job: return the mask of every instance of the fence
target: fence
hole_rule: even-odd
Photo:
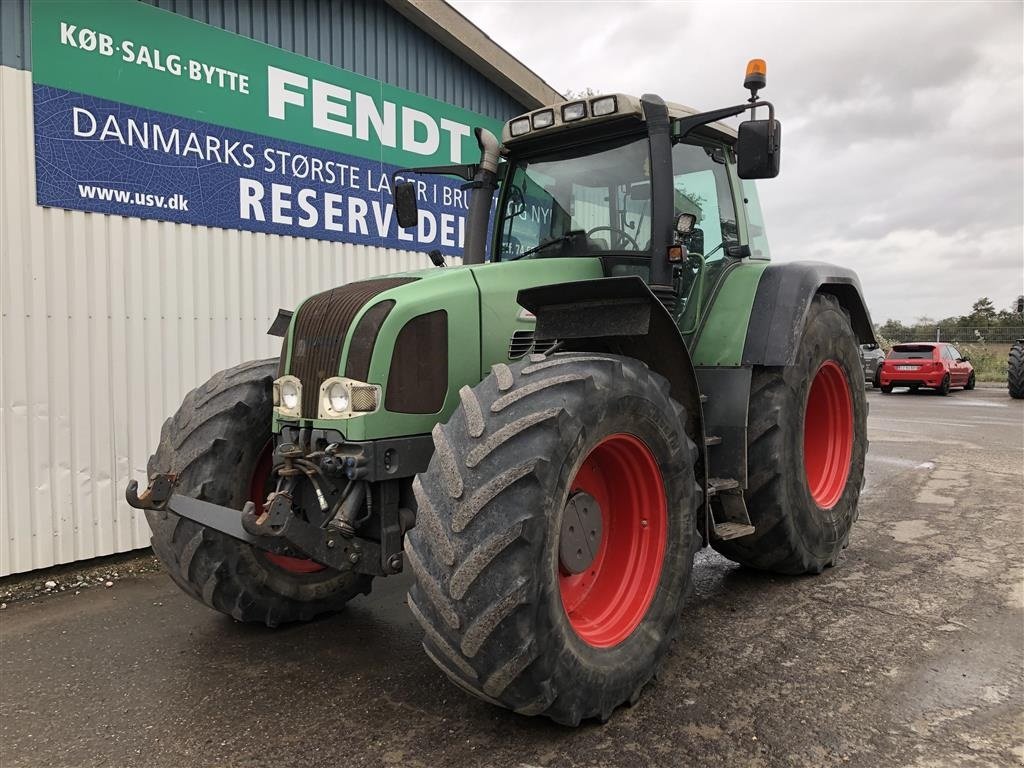
[[[887,333],[880,333],[892,342],[932,341],[967,344],[976,343],[1010,344],[1017,339],[1024,338],[1024,326],[983,327],[935,326],[916,326],[918,327],[900,329]]]

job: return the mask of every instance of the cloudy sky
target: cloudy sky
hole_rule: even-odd
[[[782,172],[777,179],[758,182],[774,260],[824,260],[851,266],[859,273],[874,321],[968,313],[974,300],[987,294],[1000,309],[1008,307],[1024,287],[1024,5],[1019,2],[746,3],[489,0],[454,0],[453,5],[560,92],[591,87],[598,91],[649,92],[704,110],[743,100],[742,81],[746,60],[756,56],[768,60],[768,86],[762,95],[774,102],[784,130]]]

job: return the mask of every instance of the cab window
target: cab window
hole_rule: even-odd
[[[739,244],[737,218],[727,170],[725,149],[721,145],[681,144],[674,145],[672,153],[675,214],[692,213],[697,217],[696,229],[684,242],[688,251],[702,256],[705,262],[723,259],[727,247]]]
[[[498,222],[500,258],[504,260],[558,256],[584,256],[610,252],[629,256],[647,254],[651,240],[649,152],[647,137],[623,137],[600,143],[561,149],[515,161],[504,197],[505,204]]]

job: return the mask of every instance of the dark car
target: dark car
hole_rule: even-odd
[[[882,365],[880,371],[880,382],[882,393],[891,393],[895,387],[905,386],[914,391],[923,386],[934,389],[941,395],[946,395],[952,387],[961,387],[966,390],[973,390],[975,386],[975,373],[970,361],[951,344],[936,342],[920,342],[894,345]]]
[[[860,344],[860,353],[864,376],[865,381],[870,381],[875,389],[880,386],[879,374],[882,363],[885,357],[884,352],[879,348],[878,344]]]

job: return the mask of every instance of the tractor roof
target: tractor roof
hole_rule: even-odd
[[[641,99],[632,95],[617,93],[564,101],[518,116],[505,123],[502,133],[502,144],[513,144],[526,139],[535,139],[543,133],[556,132],[566,129],[593,125],[597,123],[625,117],[633,117],[640,121],[645,119]],[[717,134],[725,141],[732,142],[736,137],[736,130],[722,122],[709,123],[706,128]],[[698,114],[699,110],[669,101],[667,105],[670,118],[680,118]]]

